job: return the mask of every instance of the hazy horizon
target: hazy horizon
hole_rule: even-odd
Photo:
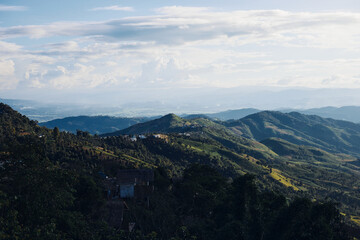
[[[174,107],[174,111],[204,111],[208,109],[213,111],[251,107],[265,109],[360,105],[360,97],[356,95],[360,88],[360,38],[360,5],[355,1],[313,1],[291,2],[282,0],[242,2],[229,0],[220,2],[214,1],[133,1],[75,1],[49,2],[17,0],[13,1],[3,1],[0,5],[0,98],[37,100],[46,103],[96,104],[104,106],[119,107],[127,104],[155,102]]]

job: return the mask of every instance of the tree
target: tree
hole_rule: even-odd
[[[59,137],[60,133],[58,126],[57,128],[56,126],[53,130],[53,135],[54,139],[57,139]]]

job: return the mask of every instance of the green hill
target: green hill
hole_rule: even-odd
[[[343,192],[354,191],[354,187],[360,184],[356,175],[360,174],[360,168],[357,167],[351,164],[357,160],[356,158],[349,155],[341,154],[332,154],[318,148],[302,145],[297,145],[278,138],[269,138],[261,142],[275,152],[279,157],[273,162],[272,166],[287,174],[292,179],[297,180],[299,184],[307,189],[315,188],[320,189],[335,189],[343,191]],[[355,201],[359,201],[359,196],[357,196]]]
[[[242,119],[234,121],[228,121],[225,125],[235,133],[239,135],[261,141],[268,138],[273,137],[281,138],[295,144],[314,146],[330,152],[350,154],[356,156],[360,156],[360,124],[338,120],[321,118],[321,117],[313,115],[306,115],[294,112],[290,113],[273,112],[269,111],[266,111],[250,115]]]
[[[128,135],[138,134],[155,133],[161,133],[182,132],[200,128],[207,124],[214,125],[215,123],[210,120],[201,118],[189,119],[184,119],[174,114],[169,114],[160,118],[146,122],[137,124],[128,128],[118,131],[111,133],[101,135],[104,136],[114,136],[123,134]]]
[[[260,176],[259,181],[264,188],[273,188],[283,192],[282,187],[289,188],[296,192],[311,193],[313,198],[321,198],[336,189],[350,194],[342,195],[333,193],[337,200],[347,201],[360,205],[360,197],[356,190],[360,183],[357,176],[360,172],[356,165],[357,158],[348,154],[332,151],[331,153],[321,149],[318,145],[299,140],[300,146],[283,139],[301,139],[295,134],[302,134],[303,139],[316,139],[303,133],[313,134],[319,128],[324,128],[328,125],[337,126],[340,130],[349,131],[355,124],[327,119],[314,116],[308,116],[295,113],[287,114],[276,112],[262,112],[237,121],[225,122],[217,122],[201,118],[189,120],[180,118],[174,115],[170,115],[145,123],[138,124],[124,130],[123,133],[130,134],[162,133],[169,135],[168,142],[176,146],[210,157],[210,163],[220,169],[226,169],[239,174],[250,173]],[[267,129],[264,125],[273,127],[275,123],[287,130],[273,128]],[[288,127],[288,125],[300,127],[302,123],[304,132]],[[260,133],[264,140],[259,142],[254,139],[254,135],[259,137]],[[242,123],[243,120],[254,124],[249,127]],[[279,136],[285,138],[265,138],[272,135]],[[180,166],[184,163],[172,161],[173,164]],[[257,131],[251,132],[255,125]],[[236,128],[230,125],[236,123]],[[243,128],[238,128],[241,123]]]
[[[262,159],[271,158],[275,157],[272,151],[262,144],[256,141],[239,136],[238,136],[224,126],[223,127],[222,122],[213,121],[207,118],[201,118],[185,119],[173,114],[169,114],[157,119],[143,123],[137,124],[126,129],[102,135],[103,137],[108,136],[130,135],[134,135],[154,133],[163,133],[167,134],[172,133],[185,134],[183,133],[191,134],[192,138],[211,140],[216,143],[238,152],[251,154]]]

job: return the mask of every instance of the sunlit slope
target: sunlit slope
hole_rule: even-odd
[[[261,141],[268,138],[273,137],[284,139],[294,144],[307,145],[320,148],[329,152],[350,154],[356,156],[360,156],[360,124],[356,124],[351,122],[322,118],[314,115],[305,115],[294,112],[286,114],[279,112],[265,111],[251,115],[239,120],[226,122],[225,126],[226,126],[236,134]]]

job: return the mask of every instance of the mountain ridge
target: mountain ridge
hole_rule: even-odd
[[[60,119],[57,119],[46,122],[39,123],[40,126],[45,126],[51,128],[58,127],[60,130],[74,133],[78,130],[87,131],[92,134],[101,134],[105,133],[112,132],[126,128],[135,124],[148,121],[154,119],[151,117],[145,117],[127,118],[108,116],[77,116],[73,117],[68,117]]]
[[[290,142],[297,144],[309,145],[321,148],[325,151],[350,153],[359,157],[360,152],[360,148],[358,144],[360,141],[360,124],[340,120],[336,120],[328,118],[324,118],[314,115],[305,115],[297,112],[285,113],[269,111],[264,111],[262,112],[256,113],[239,120],[229,121],[224,124],[236,134],[261,141],[267,138],[274,137],[282,138]]]

